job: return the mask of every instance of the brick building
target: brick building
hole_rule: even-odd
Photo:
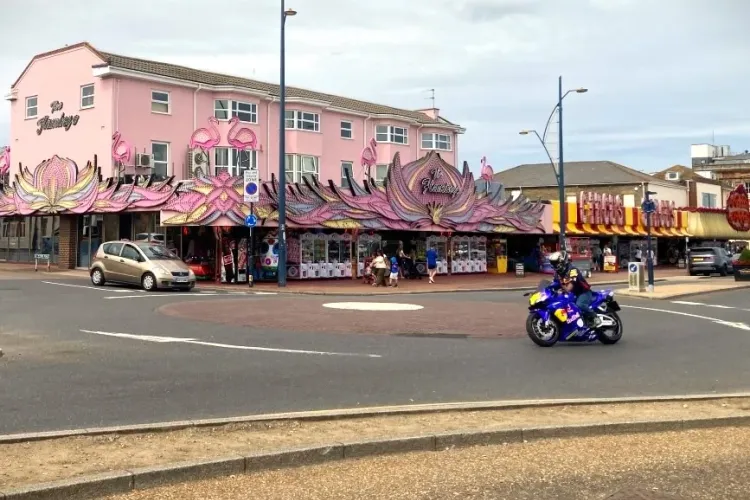
[[[697,208],[720,209],[726,208],[725,204],[731,190],[731,186],[730,182],[709,178],[693,170],[692,168],[681,165],[675,165],[669,168],[653,174],[653,177],[679,183],[687,188],[688,192],[688,204],[684,207],[689,208]]]

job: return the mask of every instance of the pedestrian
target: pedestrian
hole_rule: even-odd
[[[376,278],[375,282],[372,286],[385,286],[385,273],[387,269],[387,266],[383,252],[377,249],[373,262],[373,266],[375,269],[376,274]]]
[[[405,267],[405,263],[407,256],[404,251],[404,246],[402,241],[399,241],[399,247],[398,245],[397,255],[399,266],[399,277],[404,278],[403,271]]]
[[[398,287],[399,272],[400,268],[398,259],[395,255],[390,258],[390,277],[389,286]]]
[[[429,280],[428,283],[435,283],[435,278],[437,266],[437,252],[432,244],[426,253],[426,256]]]
[[[642,250],[640,246],[637,246],[635,252],[635,261],[638,262],[642,262],[643,260]]]

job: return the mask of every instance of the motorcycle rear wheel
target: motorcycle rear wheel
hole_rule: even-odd
[[[559,326],[555,322],[545,323],[539,314],[535,312],[533,312],[528,315],[526,323],[526,330],[529,337],[536,345],[543,347],[550,347],[557,343],[560,337],[560,331]]]
[[[617,343],[622,337],[623,329],[623,325],[622,321],[617,313],[613,311],[609,311],[603,314],[603,316],[607,316],[613,320],[616,326],[608,328],[608,330],[613,330],[612,334],[605,333],[601,329],[597,331],[597,337],[600,342],[607,345],[612,345]]]

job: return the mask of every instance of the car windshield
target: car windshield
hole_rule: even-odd
[[[174,253],[163,246],[152,244],[140,244],[138,246],[148,259],[153,260],[180,260],[178,256]]]

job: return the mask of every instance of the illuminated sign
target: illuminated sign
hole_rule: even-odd
[[[619,195],[602,194],[582,191],[579,195],[578,208],[580,222],[591,224],[600,224],[625,225],[624,207],[622,199]]]
[[[750,230],[750,204],[747,192],[743,184],[739,184],[729,195],[727,201],[727,220],[730,226],[737,231],[745,232]]]

